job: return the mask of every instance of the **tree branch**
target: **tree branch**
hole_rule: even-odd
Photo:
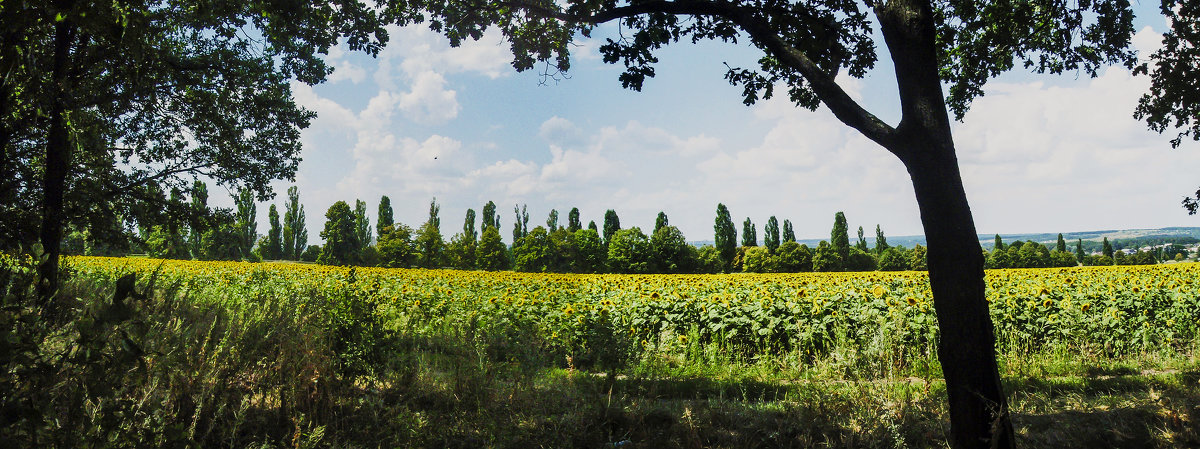
[[[896,130],[853,100],[835,80],[835,74],[826,73],[802,51],[790,45],[771,28],[769,22],[752,8],[726,2],[685,0],[673,1],[652,1],[617,7],[587,15],[577,15],[520,0],[513,0],[504,4],[510,7],[521,9],[537,16],[573,23],[600,24],[641,14],[662,13],[677,15],[710,16],[726,19],[736,24],[760,45],[762,49],[801,74],[817,96],[833,113],[840,121],[857,130],[870,139],[894,152],[898,146],[894,145]]]
[[[198,170],[211,167],[213,163],[207,163],[184,167],[179,167],[171,169],[165,169],[155,174],[143,177],[111,190],[104,192],[103,196],[110,198],[118,195],[127,194],[137,187],[151,181],[165,178],[176,174],[199,171]]]

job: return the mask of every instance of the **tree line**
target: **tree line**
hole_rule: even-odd
[[[288,188],[281,215],[276,204],[269,204],[267,233],[257,233],[257,204],[251,191],[242,189],[235,196],[235,208],[212,208],[207,205],[207,185],[197,180],[186,195],[176,188],[153,203],[168,206],[141,208],[128,217],[111,217],[110,229],[71,225],[63,246],[67,254],[116,255],[139,252],[155,258],[210,260],[293,260],[335,265],[496,270],[569,273],[754,273],[927,270],[926,249],[920,243],[911,248],[889,245],[879,224],[870,243],[860,225],[852,243],[845,214],[836,212],[830,237],[813,247],[797,242],[792,221],[770,216],[763,227],[760,245],[759,229],[749,216],[742,221],[740,234],[726,205],[717,204],[712,245],[694,246],[660,211],[649,233],[638,227],[622,228],[616,210],[606,210],[601,225],[592,220],[584,227],[578,207],[570,209],[563,224],[556,208],[550,211],[544,224],[530,228],[527,206],[514,205],[509,244],[502,237],[501,216],[494,201],[483,206],[481,215],[467,208],[461,228],[447,241],[443,238],[440,204],[431,200],[426,221],[415,228],[395,221],[389,196],[381,196],[372,224],[366,201],[338,201],[327,210],[321,235],[325,245],[307,245],[306,216],[296,186]],[[1125,252],[1120,242],[1104,239],[1095,246],[1078,239],[1070,249],[1060,233],[1053,249],[1033,240],[1004,243],[998,234],[991,250],[983,253],[986,268],[1032,268],[1153,264],[1163,260],[1183,260],[1189,253],[1180,245],[1165,245],[1146,251]],[[109,234],[125,232],[124,237],[114,239]]]

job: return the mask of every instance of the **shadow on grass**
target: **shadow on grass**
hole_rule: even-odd
[[[1005,383],[1014,412],[1013,417],[1014,426],[1025,446],[1059,448],[1081,447],[1092,448],[1149,448],[1200,447],[1200,372],[1189,372],[1107,377],[1081,377],[1008,379]]]

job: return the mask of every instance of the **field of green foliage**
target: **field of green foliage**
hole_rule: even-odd
[[[730,275],[568,275],[333,267],[276,263],[193,262],[81,257],[68,260],[69,281],[52,308],[35,307],[28,295],[29,262],[5,260],[3,334],[7,361],[2,439],[43,446],[370,447],[945,447],[945,394],[936,357],[936,324],[924,272]],[[1020,438],[1030,447],[1175,447],[1200,444],[1200,339],[1200,265],[1173,265],[988,271],[987,279],[1001,365]]]

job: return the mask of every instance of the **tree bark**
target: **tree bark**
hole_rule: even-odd
[[[51,82],[54,95],[50,111],[50,126],[46,149],[45,168],[43,174],[43,209],[40,238],[46,258],[39,267],[38,293],[42,303],[49,303],[59,286],[59,258],[61,254],[61,245],[64,215],[64,201],[66,180],[69,170],[71,151],[66,114],[66,73],[70,47],[75,33],[69,19],[64,19],[55,24],[53,64]]]
[[[901,101],[902,119],[897,129],[897,139],[885,146],[903,161],[912,180],[928,245],[928,269],[940,334],[938,353],[947,387],[951,427],[950,444],[956,448],[1014,448],[1013,431],[995,357],[995,336],[986,300],[982,251],[962,182],[938,71],[936,36],[932,7],[927,0],[893,0],[875,8],[885,40],[894,62]]]

